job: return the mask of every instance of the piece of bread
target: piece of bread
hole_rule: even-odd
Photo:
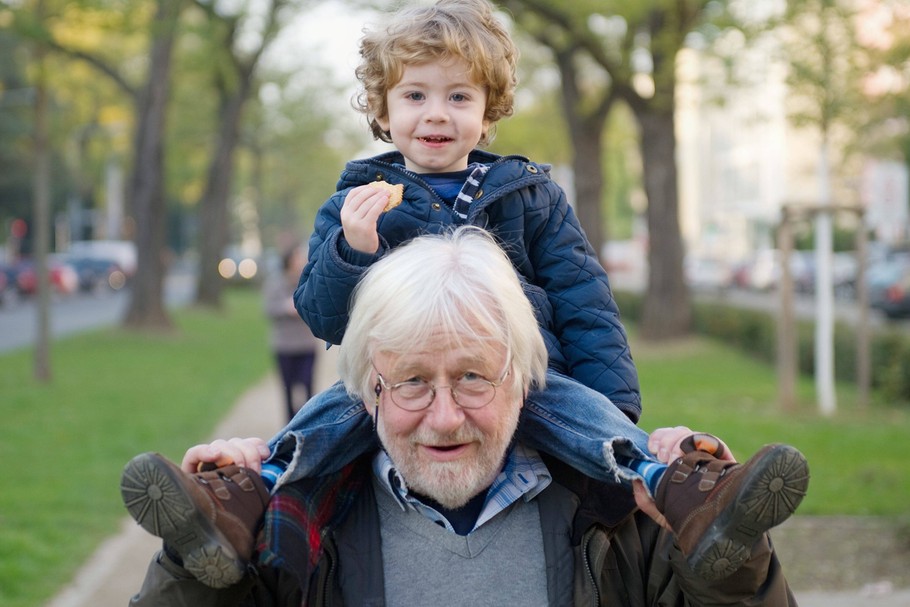
[[[401,204],[403,197],[403,184],[393,184],[383,181],[378,181],[373,184],[383,188],[390,192],[390,196],[387,204],[383,212],[386,212],[396,207]]]

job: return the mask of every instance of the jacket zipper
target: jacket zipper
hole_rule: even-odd
[[[332,597],[334,575],[336,567],[337,555],[333,541],[329,541],[329,532],[325,528],[321,533],[321,543],[325,557],[329,562],[329,566],[324,575],[320,576],[323,585],[322,600],[321,604],[326,607],[333,604]]]
[[[432,187],[416,173],[406,170],[403,171],[393,164],[377,160],[373,160],[374,163],[385,168],[388,173],[393,173],[412,181],[416,181],[422,185],[431,193],[435,200],[448,208],[452,206],[448,204],[432,189]]]
[[[596,607],[600,606],[600,593],[591,564],[589,553],[589,547],[592,535],[588,533],[584,535],[583,546],[583,553],[585,570],[592,587],[594,594],[594,601],[593,605]]]

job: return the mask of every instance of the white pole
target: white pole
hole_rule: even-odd
[[[833,309],[832,260],[833,239],[832,214],[825,209],[831,205],[830,175],[827,136],[823,135],[819,163],[819,179],[820,209],[815,218],[815,256],[816,262],[815,285],[816,316],[815,329],[815,376],[817,397],[821,413],[826,416],[832,415],[836,409],[834,382],[834,358],[833,335],[834,328]]]
[[[109,157],[105,170],[106,210],[106,238],[116,240],[123,239],[124,209],[124,179],[123,170],[118,160]]]

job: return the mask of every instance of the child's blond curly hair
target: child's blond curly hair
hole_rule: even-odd
[[[398,12],[385,29],[365,32],[360,45],[361,62],[355,73],[363,88],[354,101],[355,109],[365,114],[374,137],[391,144],[390,134],[379,126],[376,120],[388,117],[387,92],[400,81],[406,65],[416,65],[436,60],[462,59],[470,65],[470,78],[487,89],[487,103],[484,117],[490,124],[489,132],[484,132],[479,144],[486,145],[492,141],[495,122],[513,113],[514,92],[517,82],[516,70],[519,53],[504,25],[494,15],[492,7],[487,0],[440,0],[432,6],[407,8]]]

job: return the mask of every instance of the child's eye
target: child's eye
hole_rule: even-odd
[[[468,96],[462,93],[453,93],[451,96],[451,100],[454,102],[459,103],[464,102],[469,100]]]
[[[405,95],[406,99],[413,101],[422,101],[425,97],[422,92],[410,92]]]

